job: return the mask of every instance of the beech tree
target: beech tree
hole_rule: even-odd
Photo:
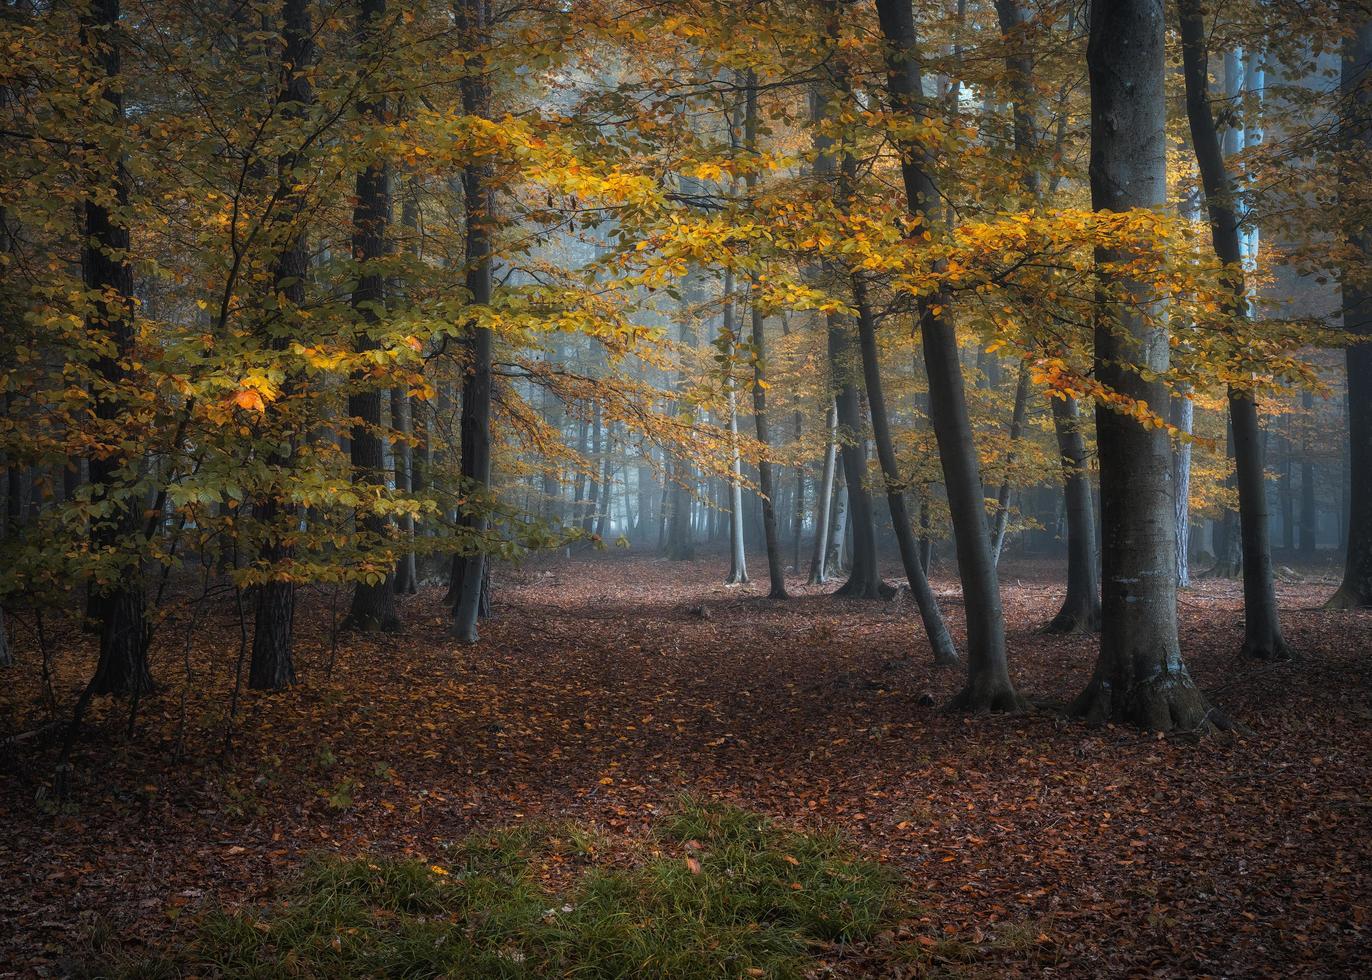
[[[1094,723],[1119,721],[1159,731],[1229,728],[1228,720],[1208,704],[1186,669],[1178,639],[1170,450],[1166,431],[1104,404],[1096,409],[1102,509],[1102,624],[1099,656],[1093,677],[1071,709]],[[1091,95],[1091,192],[1093,209],[1110,212],[1161,208],[1166,198],[1165,18],[1163,0],[1097,0],[1091,7],[1087,60]],[[1094,331],[1096,375],[1103,383],[1136,402],[1163,406],[1167,394],[1160,377],[1168,368],[1168,337],[1157,294],[1127,273],[1130,253],[1100,247],[1095,254],[1104,297]]]
[[[946,313],[948,297],[938,291],[918,299],[919,323],[930,390],[930,409],[956,534],[959,571],[963,586],[968,638],[968,682],[952,705],[971,710],[1018,710],[1025,705],[1010,682],[1005,645],[1005,630],[995,566],[992,560],[980,470],[968,414],[955,328]],[[918,116],[922,95],[921,73],[913,15],[909,0],[877,0],[877,11],[886,43],[887,86],[892,111],[907,116]],[[941,197],[924,160],[924,149],[917,142],[906,140],[901,147],[901,170],[915,239],[931,232],[930,212]]]

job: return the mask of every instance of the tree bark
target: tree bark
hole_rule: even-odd
[[[820,480],[815,497],[815,533],[808,580],[807,584],[822,584],[828,581],[828,565],[829,537],[836,471],[836,435],[837,421],[836,410],[831,399],[827,409],[825,422],[826,440]]]
[[[734,376],[734,364],[737,336],[733,270],[727,267],[724,271],[722,325],[720,343],[724,364],[731,460],[731,474],[728,482],[729,514],[730,568],[725,584],[741,585],[750,581],[747,569],[743,520],[742,462],[740,453],[736,386]]]
[[[772,462],[769,456],[772,447],[767,405],[765,319],[760,305],[761,293],[755,278],[750,285],[751,358],[753,366],[753,402],[755,431],[763,452],[758,463],[764,541],[769,573],[769,599],[788,599],[777,527],[776,504],[777,491]],[[751,70],[745,73],[744,149],[751,154],[757,153],[757,90],[755,76]],[[750,194],[755,190],[756,175],[750,170],[745,182]]]
[[[1228,721],[1211,708],[1192,680],[1181,656],[1177,630],[1174,520],[1170,446],[1164,429],[1147,428],[1133,417],[1098,404],[1096,418],[1101,478],[1103,585],[1101,645],[1094,675],[1071,709],[1095,724],[1119,721],[1158,731],[1197,730],[1228,726]],[[1163,0],[1097,0],[1091,6],[1088,63],[1092,109],[1090,171],[1093,209],[1114,212],[1162,206],[1166,192],[1165,73]],[[1169,368],[1168,338],[1155,295],[1143,284],[1129,280],[1114,267],[1133,257],[1120,251],[1097,249],[1096,258],[1101,290],[1095,335],[1095,376],[1114,391],[1157,407],[1165,404],[1166,388],[1157,377]]]
[[[378,322],[385,303],[385,279],[376,264],[386,253],[386,234],[390,220],[390,167],[385,159],[375,159],[359,172],[356,179],[356,202],[353,214],[352,248],[354,260],[359,263],[358,281],[352,295],[352,308],[363,324],[355,345],[359,352],[377,349],[377,342],[367,331]],[[369,385],[348,396],[348,408],[352,423],[349,448],[355,483],[364,486],[384,486],[385,451],[380,431],[382,419],[381,391],[360,375],[353,378],[354,385]],[[389,560],[378,581],[358,581],[354,588],[350,609],[342,625],[346,629],[393,632],[401,625],[395,603],[394,564]],[[358,42],[364,49],[375,41],[377,25],[386,12],[385,0],[358,0]],[[385,551],[389,521],[369,508],[363,515],[360,527],[369,548]],[[365,118],[378,124],[385,116],[385,102],[382,96],[367,95],[358,112]]]
[[[100,653],[90,693],[138,696],[154,689],[147,658],[148,641],[141,557],[129,553],[141,532],[142,497],[127,474],[139,464],[118,452],[90,459],[92,502],[109,502],[109,511],[91,522],[91,550],[115,555],[116,566],[92,593],[100,624]],[[130,231],[119,216],[128,206],[128,176],[118,149],[114,159],[98,161],[99,179],[108,182],[107,190],[84,200],[83,285],[99,298],[92,301],[85,317],[85,331],[103,351],[94,367],[102,383],[95,393],[95,418],[106,427],[115,428],[128,409],[120,389],[128,383],[127,363],[135,357],[133,270],[129,259]],[[121,75],[120,0],[92,0],[81,19],[80,39],[114,127],[122,128],[124,117]],[[102,202],[114,198],[114,211]]]
[[[930,412],[941,461],[955,535],[966,617],[968,660],[968,682],[949,707],[975,711],[1022,709],[1026,704],[1015,691],[1009,676],[1000,594],[991,552],[979,461],[971,427],[955,329],[945,312],[950,300],[941,289],[918,300],[918,313],[930,393]],[[877,13],[886,45],[887,91],[892,112],[917,118],[921,112],[922,85],[916,34],[910,0],[876,0]],[[901,141],[901,169],[907,197],[906,207],[915,224],[909,235],[917,240],[930,223],[927,214],[941,199],[921,143],[907,139]]]
[[[860,273],[853,273],[854,301],[858,311],[858,328],[866,388],[878,460],[883,474],[890,515],[909,588],[919,610],[935,663],[940,666],[958,664],[956,648],[947,630],[935,596],[926,578],[906,504],[904,482],[901,478],[889,425],[880,373],[874,316],[867,296],[866,285]]]
[[[1027,361],[1021,361],[1017,376],[1015,396],[1009,433],[1010,446],[1006,458],[1007,470],[1011,469],[1016,461],[1018,445],[1022,438],[1026,414],[1030,379]],[[998,566],[1008,526],[1011,485],[1008,471],[999,488],[991,536],[992,562]]]
[[[1259,659],[1289,659],[1293,654],[1283,638],[1275,595],[1271,554],[1263,439],[1254,392],[1231,385],[1227,395],[1232,426],[1239,497],[1245,618],[1244,655]],[[1209,73],[1204,15],[1199,0],[1178,0],[1188,119],[1211,225],[1212,243],[1217,257],[1225,264],[1231,289],[1225,304],[1228,315],[1246,321],[1249,309],[1240,229],[1236,207],[1237,184],[1227,169],[1209,99],[1208,84]]]
[[[475,507],[468,506],[461,519],[473,539],[461,562],[461,580],[453,612],[452,634],[462,643],[473,644],[479,640],[478,620],[489,607],[489,572],[482,539],[489,525],[485,509],[491,489],[490,421],[492,394],[492,331],[472,320],[468,342],[469,363],[464,381],[461,420],[461,472],[469,500],[476,497]],[[466,226],[466,285],[472,305],[489,306],[493,296],[491,235],[494,207],[490,164],[468,162],[463,173]],[[460,82],[464,109],[468,115],[490,118],[489,83],[481,73],[485,66],[471,66]],[[474,49],[480,44],[488,23],[487,0],[460,0],[457,10],[462,34]]]
[[[256,588],[253,643],[249,671],[249,687],[258,690],[280,690],[296,682],[292,653],[295,583],[288,571],[278,571]],[[297,312],[303,305],[310,258],[306,233],[298,226],[305,203],[303,196],[295,188],[298,154],[289,151],[277,159],[278,193],[291,236],[277,257],[272,289],[280,299],[276,329],[269,332],[269,345],[276,351],[286,350],[299,324]],[[313,98],[308,72],[314,52],[312,24],[308,0],[283,0],[281,11],[282,34],[285,44],[282,56],[282,86],[278,100],[285,118],[300,119]],[[257,500],[256,515],[269,536],[261,551],[260,560],[270,570],[292,561],[298,509],[287,500],[288,488],[283,479]],[[274,454],[269,461],[272,471],[286,475],[293,469],[298,432],[283,433],[288,451]],[[293,387],[289,378],[283,388],[287,395]]]
[[[1372,286],[1368,279],[1367,264],[1372,252],[1372,232],[1366,218],[1371,203],[1367,192],[1372,180],[1368,165],[1372,157],[1372,20],[1350,25],[1342,53],[1340,92],[1340,129],[1343,141],[1340,178],[1341,208],[1348,217],[1345,236],[1361,260],[1361,267],[1351,265],[1345,270],[1342,286],[1343,329],[1358,339],[1346,348],[1349,447],[1347,487],[1353,488],[1347,499],[1345,571],[1341,586],[1325,606],[1330,610],[1372,607],[1372,494],[1366,489],[1372,485]]]

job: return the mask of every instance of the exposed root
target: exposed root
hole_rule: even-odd
[[[1292,661],[1300,659],[1299,654],[1291,648],[1281,636],[1276,636],[1260,642],[1256,642],[1246,639],[1241,649],[1241,656],[1246,659],[1268,662],[1275,662]]]
[[[969,679],[968,683],[945,707],[944,711],[979,714],[994,713],[1023,713],[1030,709],[1029,703],[1016,692],[1008,680],[991,677],[975,677]]]
[[[1324,605],[1323,609],[1327,611],[1349,611],[1372,608],[1372,594],[1365,594],[1345,582]]]
[[[1101,624],[1101,614],[1099,605],[1084,609],[1064,604],[1056,616],[1038,631],[1044,635],[1083,635],[1099,633]]]
[[[1165,674],[1122,692],[1116,692],[1108,682],[1095,677],[1068,709],[1069,714],[1083,718],[1090,726],[1097,727],[1112,722],[1124,723],[1155,732],[1200,735],[1219,731],[1248,733],[1247,729],[1210,704],[1185,672]]]

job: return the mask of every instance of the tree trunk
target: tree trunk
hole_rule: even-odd
[[[965,688],[954,698],[951,707],[976,711],[1021,709],[1026,705],[1015,691],[1009,676],[999,588],[991,555],[979,461],[968,412],[955,328],[944,312],[951,299],[940,291],[918,299],[918,311],[930,396],[930,413],[940,456],[954,530],[965,605],[968,654],[968,676]],[[881,29],[888,44],[886,57],[888,95],[892,112],[917,119],[921,115],[922,85],[914,20],[910,0],[875,0]],[[915,224],[908,233],[917,240],[930,223],[926,214],[941,199],[929,169],[925,147],[916,140],[901,140],[901,169],[907,197],[906,207]]]
[[[1228,396],[1239,495],[1245,618],[1244,655],[1260,659],[1288,659],[1292,654],[1282,635],[1276,601],[1271,555],[1263,439],[1254,392],[1230,385]],[[1235,200],[1237,183],[1227,170],[1210,104],[1208,90],[1208,57],[1204,16],[1199,0],[1179,0],[1187,110],[1192,140],[1204,188],[1215,253],[1224,264],[1231,279],[1226,312],[1236,319],[1247,319],[1249,308],[1241,238]]]
[[[1368,283],[1367,262],[1372,252],[1372,231],[1364,219],[1369,206],[1368,189],[1372,182],[1367,169],[1372,156],[1372,84],[1368,84],[1372,66],[1372,21],[1347,25],[1353,29],[1345,39],[1341,67],[1340,129],[1346,142],[1340,184],[1342,210],[1349,218],[1345,235],[1362,260],[1362,268],[1352,265],[1345,270],[1342,286],[1343,329],[1358,339],[1346,348],[1349,447],[1347,487],[1354,488],[1347,498],[1345,571],[1341,586],[1325,606],[1329,609],[1351,609],[1372,607],[1372,495],[1367,488],[1372,485],[1372,286]]]
[[[1298,547],[1302,557],[1309,560],[1317,555],[1317,517],[1314,468],[1307,434],[1313,422],[1313,394],[1306,390],[1302,395],[1302,406],[1304,410],[1302,421],[1300,506]]]
[[[1191,441],[1181,440],[1175,448],[1173,458],[1174,500],[1177,581],[1178,587],[1182,588],[1190,586],[1190,509],[1189,505],[1192,453]],[[1193,432],[1194,418],[1194,405],[1189,390],[1171,398],[1171,423],[1180,433],[1189,434]]]
[[[360,264],[357,284],[352,295],[352,307],[364,327],[355,341],[358,352],[376,349],[378,343],[366,331],[379,320],[385,301],[385,280],[376,264],[386,253],[386,234],[390,218],[390,166],[385,159],[371,161],[357,176],[352,239],[353,259]],[[370,580],[356,582],[349,611],[342,628],[366,631],[396,631],[400,624],[395,602],[394,560],[386,546],[389,521],[367,509],[360,525],[367,547],[386,556],[386,565],[371,571]],[[373,386],[348,395],[348,412],[353,421],[350,437],[350,456],[356,484],[384,486],[385,448],[379,432],[382,420],[381,391]],[[362,47],[373,43],[380,20],[385,16],[385,0],[359,0],[358,39]],[[359,108],[359,114],[377,124],[385,115],[384,97],[368,94]],[[360,373],[353,378],[354,385],[369,385]]]
[[[92,694],[140,695],[154,689],[147,659],[148,638],[140,556],[128,551],[140,544],[142,500],[136,488],[125,487],[120,472],[132,464],[121,452],[90,459],[92,502],[109,502],[109,510],[91,523],[91,550],[120,556],[106,584],[92,591],[101,629],[99,658],[91,687]],[[128,382],[124,363],[135,356],[133,268],[129,261],[130,229],[120,221],[128,205],[128,177],[118,148],[114,159],[95,160],[96,179],[107,182],[107,187],[84,201],[83,277],[85,288],[95,295],[85,316],[85,331],[103,352],[94,365],[102,383],[94,394],[96,420],[112,430],[128,412],[121,389]],[[81,20],[80,40],[115,127],[122,128],[124,116],[121,74],[120,0],[92,0]],[[116,204],[113,210],[104,203],[112,198]]]
[[[901,478],[889,426],[880,374],[874,317],[867,296],[865,283],[860,273],[853,273],[854,302],[858,312],[858,328],[864,375],[876,449],[884,480],[889,511],[909,588],[919,610],[935,663],[939,665],[952,665],[958,662],[956,649],[946,627],[936,599],[925,576],[911,522],[906,506],[904,483]]]
[[[292,656],[295,583],[288,571],[279,571],[256,588],[253,641],[249,672],[249,687],[258,690],[280,690],[296,682]],[[273,350],[285,351],[299,328],[298,312],[305,303],[305,284],[310,258],[305,230],[297,228],[305,204],[303,196],[294,189],[298,154],[288,151],[277,160],[278,192],[292,236],[277,258],[272,289],[281,298],[278,321],[268,340]],[[283,0],[281,16],[285,45],[282,55],[282,87],[278,99],[286,118],[301,118],[313,97],[308,72],[313,55],[313,29],[307,0]],[[285,476],[255,503],[256,516],[269,536],[261,551],[261,562],[270,570],[293,560],[298,509],[288,499],[287,481],[294,462],[298,432],[282,433],[289,449],[271,455],[270,469]],[[283,388],[289,391],[293,380],[289,378]]]
[[[461,518],[473,539],[461,563],[461,582],[453,612],[452,634],[462,643],[473,644],[479,640],[478,620],[489,608],[489,575],[483,538],[488,526],[487,508],[491,491],[490,423],[492,392],[492,332],[472,319],[468,341],[469,362],[464,380],[461,421],[461,470],[466,492],[476,498],[474,507],[469,506]],[[489,306],[493,298],[491,232],[495,214],[491,164],[468,162],[463,173],[466,226],[466,284],[473,306]],[[488,23],[487,0],[462,0],[458,6],[460,32],[473,51],[479,49]],[[473,117],[490,118],[489,82],[475,67],[460,80],[464,111]]]
[[[725,584],[745,584],[751,581],[747,572],[742,483],[742,462],[740,452],[736,386],[735,381],[735,355],[737,336],[733,270],[727,267],[724,272],[722,325],[720,343],[724,364],[731,460],[731,475],[728,482],[729,508],[730,568]]]
[[[1018,371],[1014,404],[1009,434],[1010,444],[1006,460],[1007,471],[1012,468],[1016,460],[1018,444],[1022,438],[1026,414],[1030,379],[1027,361],[1022,361]],[[992,563],[998,566],[1008,525],[1011,484],[1009,471],[999,487],[991,537]]]
[[[772,446],[767,407],[765,320],[760,304],[761,293],[755,278],[750,287],[751,358],[753,366],[753,402],[755,430],[763,451],[758,463],[764,541],[769,573],[769,599],[788,599],[785,585],[784,564],[780,550],[776,515],[777,491],[770,454]],[[744,132],[745,150],[750,154],[756,154],[757,136],[757,93],[755,75],[749,70],[745,75],[745,109]],[[757,176],[750,170],[745,182],[751,195],[755,187]]]
[[[1228,722],[1209,706],[1182,661],[1177,630],[1174,519],[1170,445],[1164,429],[1148,428],[1132,416],[1098,404],[1096,415],[1101,478],[1103,587],[1101,647],[1093,678],[1071,708],[1094,724],[1119,721],[1161,731],[1227,728]],[[1091,6],[1088,64],[1092,108],[1090,170],[1093,209],[1114,212],[1162,206],[1166,192],[1165,73],[1163,0],[1098,0]],[[1145,285],[1128,280],[1111,266],[1131,259],[1129,254],[1098,248],[1096,259],[1102,290],[1095,332],[1095,377],[1114,391],[1156,407],[1165,404],[1166,388],[1158,378],[1169,367],[1168,337],[1157,298]]]
[[[828,556],[830,536],[830,526],[835,482],[836,460],[836,437],[837,419],[836,410],[831,398],[826,414],[825,429],[827,434],[820,480],[815,499],[815,532],[808,584],[822,584],[828,581]]]

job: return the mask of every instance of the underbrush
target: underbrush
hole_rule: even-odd
[[[610,860],[573,829],[536,832],[525,829],[477,836],[452,846],[436,863],[374,856],[313,861],[279,900],[258,910],[220,911],[204,916],[187,948],[158,962],[107,962],[101,973],[134,976],[206,974],[239,977],[803,977],[831,971],[865,972],[860,966],[908,913],[906,895],[896,876],[829,834],[796,832],[742,809],[689,801],[634,853]],[[549,868],[561,869],[566,884],[551,886]]]

